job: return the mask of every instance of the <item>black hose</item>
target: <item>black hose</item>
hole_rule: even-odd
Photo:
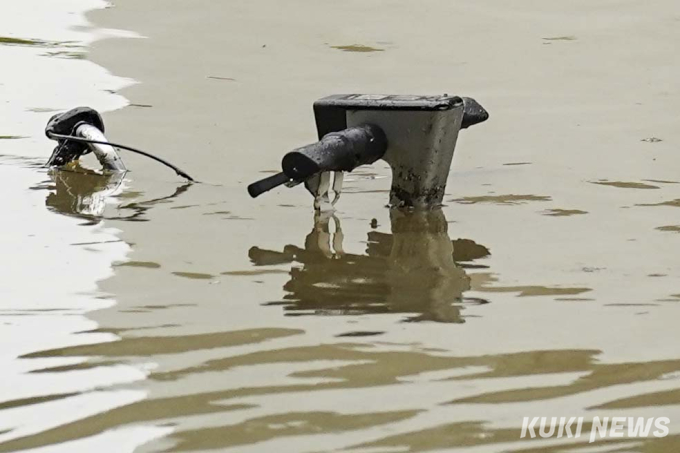
[[[168,162],[163,159],[144,151],[132,147],[110,142],[93,140],[69,135],[58,134],[50,131],[45,132],[50,139],[70,140],[76,142],[97,144],[113,146],[113,147],[129,151],[145,156],[165,165],[166,166],[174,170],[176,174],[192,182],[196,182],[193,178],[185,172],[176,166]]]

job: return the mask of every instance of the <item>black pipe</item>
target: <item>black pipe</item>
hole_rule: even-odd
[[[286,183],[290,181],[290,178],[281,172],[263,179],[251,184],[247,188],[248,192],[253,199],[264,193]]]
[[[286,154],[283,158],[282,163],[283,172],[291,179],[298,181],[303,181],[317,173],[328,171],[345,171],[349,172],[361,165],[371,164],[381,158],[387,149],[387,139],[382,129],[374,125],[367,124],[327,134],[319,142],[299,148]]]
[[[369,124],[350,128],[325,135],[319,142],[299,148],[288,153],[283,157],[282,164],[283,172],[267,177],[248,186],[248,193],[254,198],[269,190],[291,181],[302,182],[319,172],[334,171],[351,171],[361,165],[371,164],[381,158],[387,149],[387,139],[382,129],[377,126]]]

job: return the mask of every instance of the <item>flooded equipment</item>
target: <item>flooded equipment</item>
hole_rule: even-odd
[[[46,136],[58,142],[51,156],[45,166],[52,167],[60,167],[79,160],[81,156],[93,152],[105,171],[110,172],[126,172],[127,170],[115,148],[126,150],[143,155],[163,164],[174,170],[179,175],[190,181],[195,181],[188,174],[172,164],[156,156],[144,151],[124,145],[109,142],[104,135],[105,127],[100,114],[94,109],[87,107],[78,107],[51,117],[45,129]]]
[[[488,112],[473,99],[454,96],[370,95],[335,95],[323,98],[313,103],[319,141],[287,153],[282,160],[282,172],[248,185],[248,193],[254,198],[282,184],[291,187],[303,182],[314,197],[314,207],[318,210],[330,210],[338,199],[342,188],[343,172],[350,172],[361,165],[366,165],[382,159],[390,165],[393,174],[389,205],[397,207],[429,207],[441,205],[459,131],[488,119]],[[329,193],[331,188],[335,194],[331,202]]]
[[[106,138],[104,134],[105,127],[102,118],[98,112],[88,107],[80,107],[52,116],[49,120],[45,131],[48,138],[55,138],[58,143],[46,165],[47,166],[62,166],[78,160],[83,155],[93,152],[100,163],[105,170],[123,172],[127,170],[120,157],[113,147],[96,143],[88,143],[66,139],[56,138],[57,134],[67,136],[72,135],[79,138],[105,142]]]

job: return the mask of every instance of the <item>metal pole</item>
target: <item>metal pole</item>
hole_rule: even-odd
[[[106,170],[121,172],[127,171],[126,167],[115,149],[111,145],[95,144],[87,144],[91,149],[102,166]],[[98,141],[107,141],[107,139],[103,133],[97,128],[88,124],[82,124],[76,128],[76,135],[86,139]]]

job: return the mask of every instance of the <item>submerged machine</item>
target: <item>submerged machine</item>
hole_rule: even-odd
[[[313,104],[319,141],[296,149],[283,156],[282,172],[248,185],[248,192],[253,198],[281,185],[291,187],[302,183],[314,197],[314,208],[320,211],[331,211],[342,190],[344,172],[350,172],[362,165],[369,165],[382,158],[392,168],[392,181],[389,204],[395,207],[433,207],[441,205],[459,131],[487,120],[489,116],[486,110],[472,98],[445,95],[435,96],[351,94],[326,96]],[[93,152],[106,172],[123,173],[127,171],[115,148],[122,149],[138,153],[164,164],[189,181],[195,181],[188,174],[165,160],[144,151],[107,141],[104,135],[104,123],[99,113],[89,107],[80,107],[52,116],[44,133],[58,143],[46,166],[61,167],[76,161],[85,154]],[[330,199],[330,191],[334,192],[334,199]]]
[[[58,143],[45,166],[60,167],[78,160],[83,155],[93,152],[104,170],[115,172],[123,172],[127,170],[120,157],[111,145],[96,143],[108,141],[104,135],[105,127],[100,114],[96,111],[88,107],[78,107],[51,117],[46,127],[45,132],[48,138],[57,140]]]
[[[193,178],[176,166],[150,153],[128,146],[110,142],[106,138],[104,134],[105,129],[103,120],[97,111],[89,107],[79,107],[52,116],[48,122],[45,131],[46,136],[58,142],[45,167],[61,167],[78,161],[82,156],[92,152],[107,173],[124,173],[128,171],[115,148],[122,149],[146,156],[174,170],[176,174],[193,182]]]
[[[459,131],[487,120],[490,115],[475,99],[448,95],[434,96],[349,94],[324,97],[313,104],[319,141],[287,153],[282,160],[282,172],[248,185],[248,193],[254,198],[280,185],[291,187],[302,183],[314,197],[314,205],[317,210],[330,210],[338,199],[342,188],[343,172],[350,172],[359,166],[371,164],[382,158],[391,166],[393,176],[390,194],[390,205],[397,207],[429,207],[441,205]],[[334,191],[334,199],[330,200],[330,190]]]

